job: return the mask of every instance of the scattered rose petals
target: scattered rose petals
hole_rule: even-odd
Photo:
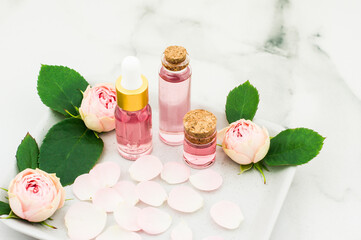
[[[159,234],[165,231],[170,227],[172,220],[170,215],[164,211],[153,207],[147,207],[142,209],[138,216],[138,224],[143,231],[149,234],[150,234],[154,235]]]
[[[140,200],[145,203],[149,205],[157,207],[162,205],[165,200],[166,202],[167,198],[167,194],[163,187],[158,183],[153,181],[147,181],[143,182],[140,182],[136,187],[138,194]]]
[[[97,181],[95,177],[89,174],[84,174],[82,175],[81,175],[76,178],[72,187],[73,192],[76,197],[81,200],[91,200],[95,193],[97,191],[101,188]]]
[[[141,238],[139,234],[132,232],[127,231],[122,229],[118,226],[117,225],[113,225],[113,226],[108,227],[105,231],[96,238],[96,240],[112,240],[116,239],[135,240],[141,240]]]
[[[210,210],[210,213],[213,220],[219,225],[227,229],[234,229],[238,228],[240,224],[244,219],[243,215],[238,205],[232,202],[228,201],[220,201],[212,206]]]
[[[186,222],[182,221],[175,227],[174,227],[171,233],[171,240],[192,240],[193,236],[193,235],[192,231]]]
[[[124,229],[128,231],[138,231],[141,229],[140,228],[137,222],[138,215],[141,210],[141,209],[132,205],[128,203],[124,202],[124,203],[119,204],[117,208],[114,212],[114,217],[119,226]]]
[[[190,168],[188,167],[184,164],[177,162],[167,162],[164,166],[162,171],[161,174],[161,178],[165,181],[170,184],[176,184],[181,183],[187,181],[190,175]]]
[[[158,176],[162,170],[163,166],[161,162],[157,157],[150,155],[144,155],[139,158],[130,166],[129,171],[131,178],[137,181],[141,182],[150,180]]]
[[[136,189],[136,185],[132,182],[128,181],[119,181],[113,188],[118,192],[125,202],[127,202],[130,204],[135,205],[138,203],[139,199],[138,194]]]
[[[203,205],[203,199],[200,194],[191,188],[186,186],[175,186],[171,191],[168,198],[168,205],[172,208],[181,212],[191,213],[196,211],[202,207]]]
[[[218,189],[222,184],[223,180],[220,174],[217,172],[213,170],[209,169],[205,170],[202,170],[191,176],[190,177],[189,179],[192,185],[196,188],[200,190],[207,191],[212,191]]]
[[[95,194],[93,198],[93,204],[99,207],[105,211],[108,212],[113,212],[120,203],[124,201],[120,195],[115,189],[111,188],[105,188],[98,190]]]
[[[207,237],[202,239],[203,240],[225,240],[221,237],[217,236],[211,236]]]
[[[65,224],[68,230],[68,234],[71,239],[91,239],[96,237],[104,229],[106,222],[107,215],[105,211],[90,203],[86,202],[77,202],[72,204],[68,210],[65,216]]]
[[[97,180],[101,188],[110,187],[114,186],[117,182],[120,176],[120,169],[119,165],[114,162],[106,162],[98,164],[89,172],[89,174],[94,176]]]

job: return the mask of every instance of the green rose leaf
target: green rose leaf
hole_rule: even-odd
[[[25,137],[22,141],[20,145],[18,147],[16,154],[17,165],[19,172],[23,171],[25,169],[30,168],[34,169],[38,167],[38,163],[39,149],[35,139],[28,133],[27,133]]]
[[[273,138],[271,139],[270,148],[266,156],[263,160],[265,163],[271,166],[290,165],[298,165],[305,164],[318,155],[323,146],[323,142],[325,138],[316,132],[310,129],[304,128],[298,128],[294,129],[288,129],[283,131]]]
[[[39,164],[39,168],[49,173],[56,173],[57,177],[59,177],[62,184],[64,186],[72,184],[77,177],[82,174],[87,173],[92,169],[102,152],[104,144],[101,138],[97,138],[93,131],[89,130],[80,119],[70,118],[72,119],[66,119],[54,125],[48,132],[44,139],[40,149]]]
[[[231,123],[241,119],[252,120],[256,113],[258,107],[259,99],[259,94],[256,88],[251,85],[249,81],[246,82],[237,87],[230,91],[227,97],[226,106],[226,116],[229,123]]]
[[[3,215],[9,215],[11,211],[11,209],[8,203],[7,203],[0,201],[0,216]]]
[[[42,65],[38,78],[37,88],[38,94],[45,105],[56,111],[65,115],[68,115],[67,111],[73,115],[78,115],[77,110],[81,103],[83,97],[81,91],[85,91],[85,90],[89,84],[79,73],[74,70],[67,67],[61,66]]]

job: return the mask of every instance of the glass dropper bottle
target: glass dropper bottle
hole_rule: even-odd
[[[150,105],[148,103],[148,82],[144,75],[141,74],[140,69],[140,62],[135,56],[127,56],[122,63],[122,76],[119,77],[116,82],[117,100],[117,105],[115,109],[117,148],[121,156],[130,160],[135,160],[143,155],[149,154],[152,150],[152,113]]]

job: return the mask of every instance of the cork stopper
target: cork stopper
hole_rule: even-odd
[[[190,110],[184,117],[183,122],[185,133],[185,137],[191,142],[197,144],[205,144],[211,142],[216,136],[215,131],[216,133],[216,126],[217,120],[214,114],[208,111],[202,109]]]
[[[189,63],[188,53],[187,52],[185,48],[180,46],[170,46],[165,49],[162,61],[163,66],[169,70],[174,71],[179,71],[187,67]]]

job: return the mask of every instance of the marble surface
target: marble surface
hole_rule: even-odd
[[[301,239],[360,239],[361,205],[361,147],[361,85],[360,81],[361,73],[357,57],[361,55],[359,23],[361,18],[361,2],[357,0],[340,1],[280,0],[175,1],[171,0],[129,1],[108,0],[104,1],[50,1],[0,0],[0,48],[1,114],[0,123],[2,136],[0,164],[4,165],[14,160],[16,149],[26,132],[34,130],[38,122],[47,110],[38,97],[36,91],[36,80],[41,64],[66,65],[79,71],[89,82],[113,82],[119,74],[121,59],[127,55],[136,55],[142,60],[144,72],[151,82],[151,91],[156,92],[160,54],[168,44],[185,45],[192,58],[193,76],[192,97],[200,102],[216,97],[223,101],[229,89],[221,88],[222,82],[229,81],[236,85],[248,80],[259,89],[261,100],[257,117],[278,123],[286,127],[307,127],[316,129],[326,138],[324,148],[319,156],[307,165],[299,167],[292,185],[271,237],[272,240]],[[0,239],[31,239],[15,232],[0,224]],[[156,104],[156,97],[153,93],[150,104]]]

